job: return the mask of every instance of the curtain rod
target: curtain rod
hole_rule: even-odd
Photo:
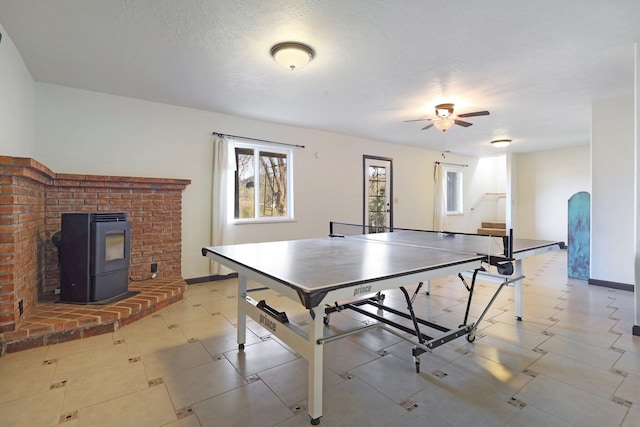
[[[435,161],[434,164],[439,164],[450,165],[463,167],[467,167],[470,165],[466,164],[461,164],[451,163]]]
[[[280,145],[289,146],[300,148],[305,148],[305,146],[303,145],[292,144],[277,142],[266,140],[254,138],[240,136],[228,134],[224,134],[216,132],[213,132],[213,135],[216,135],[220,137],[232,137],[255,141],[268,143]]]

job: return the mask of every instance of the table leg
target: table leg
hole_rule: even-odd
[[[523,279],[519,279],[514,283],[515,293],[515,301],[514,306],[516,318],[518,321],[522,321],[523,311]],[[523,277],[523,260],[518,258],[515,262],[515,277]]]
[[[308,402],[309,406],[308,411],[312,425],[318,425],[322,416],[323,372],[323,345],[318,343],[318,339],[323,338],[323,313],[314,313],[312,308],[310,311],[310,324],[308,336],[309,344],[312,347],[308,359]]]
[[[238,348],[243,351],[246,340],[246,314],[244,310],[243,305],[245,298],[247,294],[247,280],[245,276],[240,275],[238,278],[238,292],[237,299],[238,297],[237,316],[237,338]]]

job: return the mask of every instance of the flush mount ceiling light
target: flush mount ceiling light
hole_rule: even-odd
[[[494,147],[499,148],[503,148],[508,146],[511,144],[512,140],[508,139],[501,139],[499,140],[495,140],[491,141],[491,143]]]
[[[314,51],[310,46],[297,42],[285,42],[274,45],[271,49],[271,55],[278,64],[293,71],[303,68],[314,58]]]

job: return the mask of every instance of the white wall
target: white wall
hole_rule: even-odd
[[[0,155],[16,157],[33,157],[35,142],[34,109],[34,81],[23,60],[12,41],[0,24],[0,32],[2,36],[0,43]]]
[[[210,245],[212,137],[214,131],[305,145],[304,149],[295,149],[295,204],[296,219],[295,223],[238,225],[233,227],[234,243],[326,236],[329,220],[360,222],[362,214],[362,158],[364,154],[394,158],[394,195],[395,225],[431,229],[433,217],[433,161],[469,164],[464,170],[465,182],[464,216],[450,218],[450,230],[474,233],[483,219],[504,219],[505,200],[488,198],[472,212],[471,208],[483,192],[505,192],[505,156],[479,159],[448,154],[445,160],[436,152],[319,131],[272,124],[202,111],[73,89],[42,83],[36,83],[36,148],[33,157],[56,172],[180,178],[193,180],[184,193],[183,206],[183,274],[185,278],[209,275],[209,262],[200,256],[200,247]],[[566,200],[576,191],[589,190],[589,152],[587,148],[520,155],[520,202],[524,205],[519,236],[566,240]]]
[[[634,284],[634,241],[633,232],[635,224],[634,211],[635,190],[634,183],[634,97],[630,96],[623,98],[606,100],[594,104],[592,108],[592,202],[591,279],[628,284]]]
[[[491,220],[504,221],[506,220],[505,196],[487,195],[483,197],[485,193],[506,193],[506,156],[502,156],[490,157],[479,159],[475,168],[470,168],[469,173],[471,174],[470,179],[465,196],[467,200],[465,203],[465,213],[469,212],[469,221],[467,221],[467,232],[475,233],[477,229],[481,227],[483,221]]]
[[[587,140],[584,146],[579,147],[522,154],[518,155],[518,219],[517,237],[567,241],[568,221],[568,199],[575,193],[581,191],[591,192],[590,165],[590,149]]]
[[[432,228],[433,164],[441,155],[437,152],[325,132],[273,124],[197,110],[80,90],[42,83],[36,83],[36,150],[34,158],[56,172],[66,173],[161,177],[192,179],[183,196],[183,277],[188,278],[209,276],[209,263],[200,253],[201,247],[210,245],[211,201],[212,131],[295,144],[305,145],[305,149],[294,149],[295,223],[233,225],[233,243],[326,236],[330,220],[360,223],[362,219],[362,203],[363,191],[362,158],[364,154],[393,158],[395,226]],[[478,159],[452,155],[447,161],[470,164],[465,173],[465,187],[494,192],[497,179],[488,172],[494,169],[493,161],[480,165]],[[467,212],[477,198],[478,194],[470,194],[464,205]],[[489,180],[486,188],[479,177]],[[466,231],[462,223],[457,231]]]

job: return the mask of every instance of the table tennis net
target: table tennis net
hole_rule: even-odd
[[[389,243],[404,244],[435,248],[440,250],[464,253],[484,254],[490,256],[511,259],[512,255],[511,236],[495,236],[466,233],[446,232],[405,228],[396,227],[376,226],[338,222],[330,222],[330,235],[344,237],[359,237],[371,240],[383,240],[381,233],[400,233],[385,241]]]

